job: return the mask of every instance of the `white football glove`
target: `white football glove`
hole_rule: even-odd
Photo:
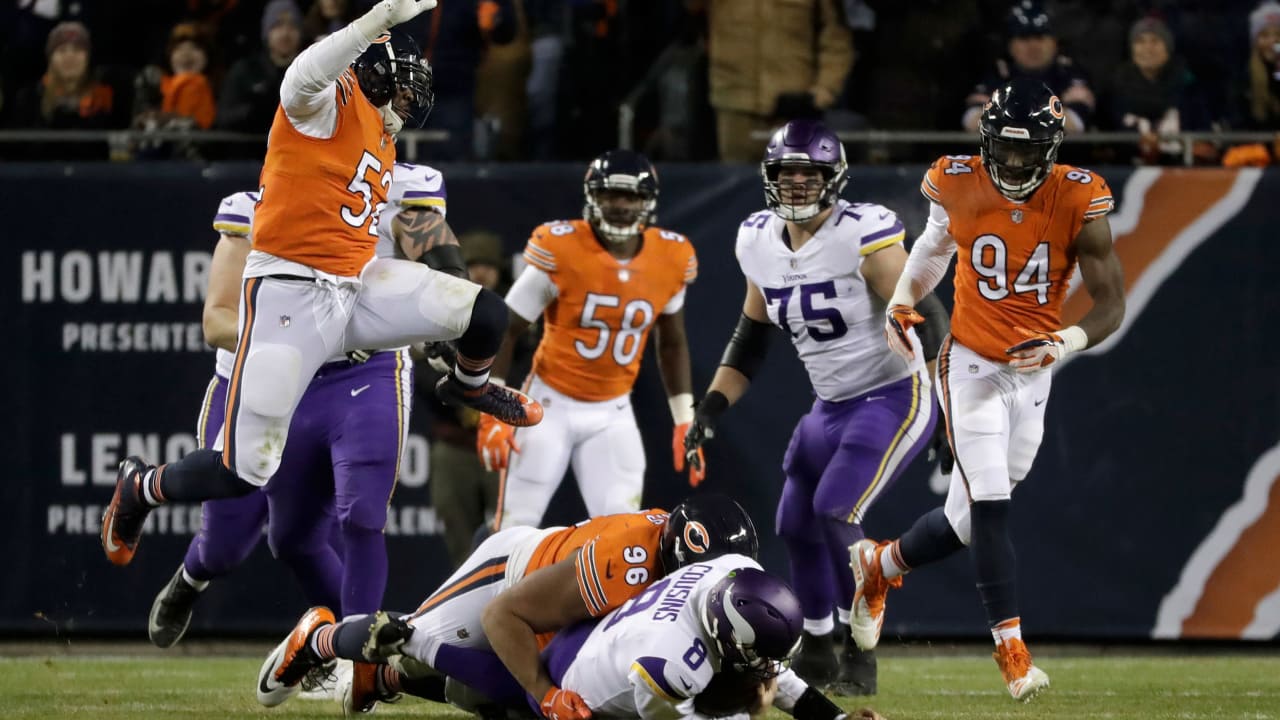
[[[364,15],[353,22],[367,39],[372,40],[393,27],[412,19],[422,13],[436,7],[439,0],[380,0]]]

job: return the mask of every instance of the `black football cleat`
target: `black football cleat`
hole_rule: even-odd
[[[792,662],[791,669],[810,685],[821,690],[836,679],[839,667],[834,648],[833,633],[815,635],[805,631],[802,635],[801,648]]]
[[[184,567],[180,566],[177,571],[156,597],[151,608],[148,624],[148,637],[154,645],[160,648],[169,648],[181,640],[188,628],[192,618],[194,605],[200,596],[200,591],[187,582],[184,576]]]
[[[543,407],[536,401],[520,391],[490,382],[478,387],[470,387],[457,380],[452,372],[438,382],[435,389],[438,398],[446,404],[457,407],[467,407],[492,416],[502,422],[515,427],[525,427],[535,425],[542,421]]]
[[[132,560],[138,546],[145,521],[151,509],[142,498],[141,482],[143,474],[154,466],[147,465],[140,457],[131,456],[120,462],[114,495],[103,514],[101,529],[101,542],[109,561],[118,566],[128,565]]]

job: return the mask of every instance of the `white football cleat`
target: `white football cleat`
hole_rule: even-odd
[[[1041,691],[1049,687],[1050,681],[1045,672],[1034,666],[1030,653],[1021,639],[1011,638],[999,644],[993,655],[1000,669],[1012,698],[1019,701],[1028,701]]]
[[[886,580],[883,576],[878,554],[888,547],[888,542],[877,543],[867,538],[850,545],[850,564],[855,578],[855,592],[851,609],[850,624],[851,636],[860,650],[867,651],[874,649],[878,643],[884,618],[886,596],[890,587],[901,587],[902,577]]]

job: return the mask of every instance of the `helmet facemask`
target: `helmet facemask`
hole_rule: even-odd
[[[825,164],[815,163],[807,159],[785,160],[762,162],[762,173],[767,207],[784,220],[804,222],[813,218],[833,205],[846,181],[847,168],[843,167],[835,168]],[[819,177],[811,176],[801,182],[792,176],[784,178],[784,168],[816,168],[819,172]]]
[[[584,217],[600,236],[609,243],[622,244],[639,236],[652,221],[656,211],[656,197],[646,196],[634,184],[625,188],[626,183],[614,176],[603,182],[603,187],[588,189],[583,212]]]
[[[375,42],[356,62],[355,69],[357,80],[365,96],[378,110],[384,121],[384,129],[394,136],[405,126],[416,128],[423,125],[434,104],[432,69],[418,54],[416,46],[389,37]]]
[[[1047,140],[1016,139],[1000,138],[983,131],[981,142],[981,155],[984,166],[993,182],[1002,194],[1011,199],[1022,200],[1031,195],[1046,179],[1055,161],[1063,135],[1060,130]],[[1003,133],[1008,136],[1019,128],[1004,128]]]

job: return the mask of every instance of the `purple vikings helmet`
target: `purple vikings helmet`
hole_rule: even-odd
[[[793,120],[777,130],[769,141],[761,167],[767,207],[784,220],[802,222],[812,218],[833,205],[848,180],[848,167],[843,145],[835,134],[816,121],[806,120]],[[782,202],[778,177],[783,166],[817,167],[821,171],[823,178],[822,192],[817,202],[801,206],[787,205]]]
[[[703,610],[703,625],[711,636],[723,660],[722,668],[756,675],[762,679],[772,678],[785,670],[799,649],[803,627],[803,613],[798,600],[791,588],[781,580],[761,570],[750,568],[733,570],[708,591]]]

